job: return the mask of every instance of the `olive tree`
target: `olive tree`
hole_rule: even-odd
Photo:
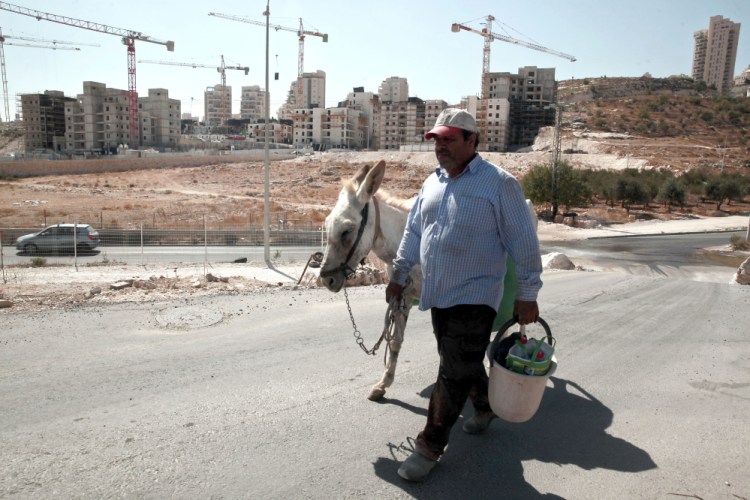
[[[736,179],[731,176],[723,175],[709,179],[705,186],[705,195],[708,199],[716,201],[717,205],[717,210],[721,210],[721,206],[726,199],[731,205],[731,200],[740,198],[742,195],[742,186],[738,183]]]
[[[621,177],[616,180],[615,195],[615,199],[621,202],[621,207],[629,212],[631,205],[645,205],[651,198],[649,192],[643,183],[636,179],[628,177]]]
[[[533,167],[523,178],[521,182],[526,196],[536,204],[549,203],[552,207],[552,218],[558,214],[560,205],[568,208],[586,205],[591,193],[580,172],[576,170],[567,162],[560,162],[556,171],[549,165],[538,165]]]
[[[681,209],[684,208],[687,192],[687,188],[680,182],[674,178],[670,178],[665,181],[660,188],[657,196],[657,200],[665,205],[665,206],[670,213],[672,205],[679,205]]]

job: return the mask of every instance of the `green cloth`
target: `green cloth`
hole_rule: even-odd
[[[513,313],[518,287],[517,277],[514,262],[509,255],[506,263],[507,269],[504,281],[504,292],[492,329],[493,332],[498,331],[502,325],[508,321],[513,317]]]

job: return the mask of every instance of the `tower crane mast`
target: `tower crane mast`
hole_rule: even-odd
[[[137,96],[136,81],[135,50],[135,40],[142,41],[166,46],[168,51],[174,51],[174,41],[163,41],[156,39],[137,31],[119,28],[74,18],[35,10],[4,2],[0,2],[0,9],[22,15],[32,17],[38,20],[43,20],[121,37],[123,44],[127,46],[128,68],[128,98],[131,146],[138,144]]]
[[[299,20],[299,28],[297,29],[273,24],[269,24],[269,27],[277,30],[293,32],[297,33],[298,37],[298,64],[297,87],[297,95],[301,96],[302,79],[304,71],[304,40],[307,35],[321,37],[324,43],[328,43],[328,34],[321,33],[317,31],[313,31],[305,30],[301,17]],[[240,22],[262,26],[266,26],[266,22],[258,21],[239,16],[212,12],[207,15],[216,17]]]
[[[224,91],[226,88],[226,70],[242,70],[246,76],[249,72],[249,67],[245,66],[225,66],[224,55],[221,55],[221,65],[217,67],[209,65],[194,63],[189,63],[170,61],[142,60],[137,61],[140,63],[145,63],[167,65],[179,66],[197,68],[215,68],[221,75],[221,84]],[[228,119],[228,111],[229,107],[226,102],[226,91],[222,95],[222,126],[226,126]]]

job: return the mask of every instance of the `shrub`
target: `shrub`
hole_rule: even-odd
[[[730,244],[733,250],[738,251],[745,251],[750,250],[750,242],[738,235],[732,235],[730,238]]]
[[[31,265],[34,267],[40,267],[46,265],[47,260],[45,258],[41,257],[35,257],[31,259]]]

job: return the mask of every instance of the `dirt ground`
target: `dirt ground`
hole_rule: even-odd
[[[56,222],[84,222],[97,228],[176,227],[200,224],[206,219],[214,226],[263,225],[264,167],[262,162],[211,163],[210,157],[206,165],[174,168],[139,169],[135,163],[132,170],[121,173],[34,177],[0,181],[0,227],[40,228]],[[302,277],[304,262],[285,267],[275,274],[261,273],[257,267],[209,269],[217,280],[205,280],[205,270],[181,266],[179,270],[170,268],[131,269],[114,262],[94,262],[79,269],[47,267],[47,274],[69,273],[69,280],[59,282],[43,278],[46,272],[26,267],[4,267],[0,288],[0,300],[13,302],[13,310],[78,306],[85,303],[141,301],[205,294],[267,292],[275,287],[298,286],[296,280],[301,277],[300,286],[315,286],[315,273],[309,269]],[[434,153],[405,153],[380,151],[357,153],[321,153],[271,163],[269,174],[271,213],[280,213],[293,226],[319,226],[335,202],[343,179],[350,177],[361,165],[386,160],[387,167],[384,189],[397,196],[408,198],[416,194],[424,179],[435,165]],[[615,169],[647,163],[647,158],[625,158],[619,154],[597,152],[603,141],[592,138],[580,138],[577,147],[589,149],[590,153],[574,155],[578,165]],[[667,213],[655,206],[650,214],[635,212],[627,215],[622,209],[598,205],[579,210],[581,217],[590,221],[630,221],[648,219],[668,220],[686,218],[686,213]],[[483,153],[484,157],[520,177],[534,165],[548,163],[550,156],[542,141],[541,150],[527,153]],[[722,214],[716,213],[714,204],[695,203],[690,208],[690,217],[750,213],[750,203],[733,204]],[[552,239],[575,237],[568,226],[546,223],[543,228]],[[131,280],[130,285],[117,291],[109,288],[116,280]],[[382,278],[382,265],[377,271],[362,280],[373,283]]]
[[[174,168],[140,169],[117,173],[34,177],[0,181],[0,227],[40,227],[59,222],[75,222],[88,223],[99,229],[149,227],[170,228],[194,225],[199,228],[205,219],[213,227],[262,226],[264,201],[264,166],[262,162],[247,162],[240,159],[236,163],[214,164],[207,158],[206,165]],[[348,178],[360,165],[384,159],[388,165],[383,188],[395,195],[408,198],[416,194],[423,180],[435,164],[433,153],[372,152],[368,153],[320,153],[291,160],[275,161],[270,164],[269,183],[270,210],[294,226],[319,226],[336,200],[342,178]],[[484,157],[520,177],[533,166],[548,162],[549,152],[527,153],[484,153]],[[646,161],[635,158],[625,160],[618,154],[580,154],[577,163],[598,168],[624,168]],[[577,211],[599,219],[622,219],[625,211],[600,205]],[[693,202],[688,211],[695,215],[717,215],[714,204]],[[742,213],[750,209],[748,202],[723,206],[725,213]],[[652,216],[659,216],[659,206],[651,208]],[[666,217],[679,217],[677,212]]]

